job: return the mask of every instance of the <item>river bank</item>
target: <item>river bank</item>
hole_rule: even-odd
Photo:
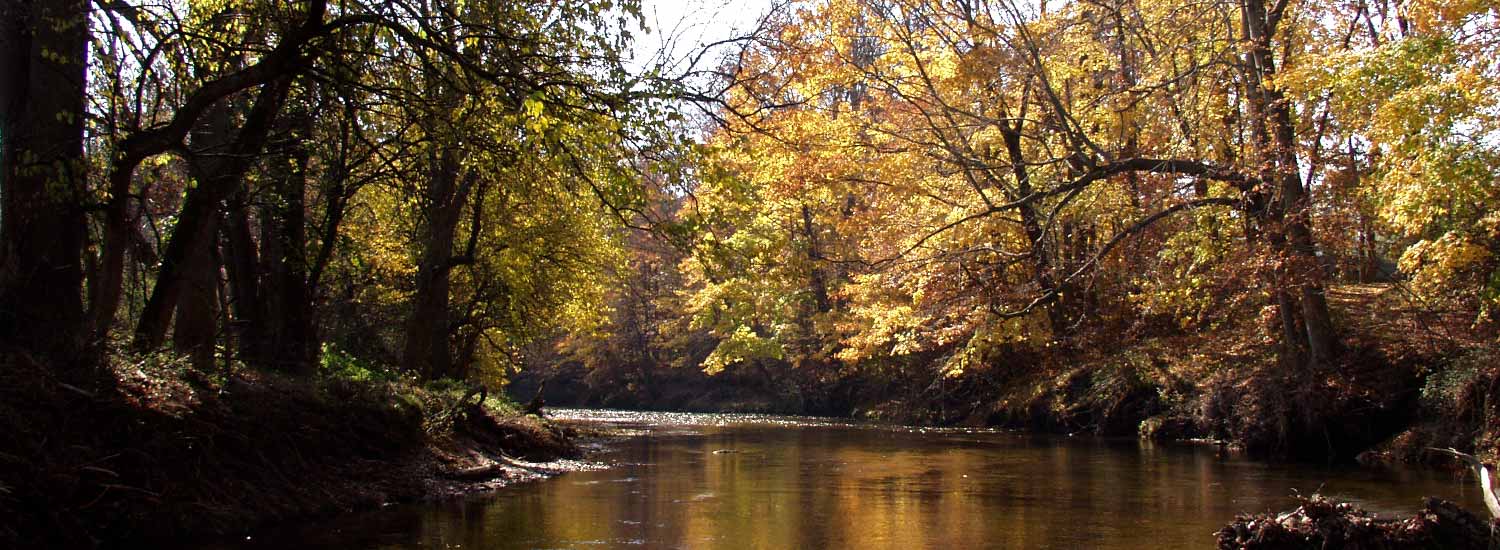
[[[305,379],[247,370],[218,373],[197,372],[175,361],[148,359],[111,364],[115,382],[108,388],[85,388],[59,381],[21,356],[7,356],[0,384],[0,518],[0,547],[17,548],[112,546],[233,536],[270,523],[331,515],[403,502],[452,498],[588,467],[574,441],[576,431],[519,412],[512,404],[456,386],[420,385],[401,379],[336,372]]]
[[[1423,468],[1376,469],[1265,462],[1201,445],[1167,444],[1123,438],[1071,437],[984,428],[926,428],[842,419],[745,414],[707,414],[558,409],[551,413],[563,424],[589,428],[601,426],[631,434],[591,451],[590,458],[610,465],[541,482],[515,485],[470,498],[395,506],[251,533],[253,540],[226,540],[217,550],[275,550],[297,547],[344,548],[484,548],[492,550],[545,548],[626,547],[715,549],[770,548],[1089,548],[1104,550],[1190,550],[1216,547],[1215,534],[1242,513],[1283,511],[1300,505],[1295,495],[1316,491],[1376,513],[1384,522],[1421,513],[1427,496],[1448,499],[1467,509],[1483,509],[1470,480]]]
[[[671,411],[800,414],[861,418],[935,426],[992,426],[1050,433],[1140,437],[1159,441],[1211,439],[1261,458],[1319,463],[1422,463],[1450,469],[1452,461],[1425,449],[1455,447],[1494,461],[1500,400],[1500,367],[1491,335],[1459,312],[1436,312],[1392,284],[1342,285],[1329,291],[1330,304],[1345,330],[1340,362],[1316,369],[1280,363],[1269,318],[1246,309],[1228,310],[1212,323],[1185,327],[1148,319],[1126,319],[1084,326],[1048,345],[1013,344],[997,348],[957,373],[944,369],[955,349],[910,356],[900,365],[823,365],[815,368],[770,364],[734,369],[710,376],[697,369],[674,366],[589,369],[576,362],[560,361],[524,371],[511,387],[516,399],[529,399],[540,389],[550,404]],[[693,357],[676,362],[692,366]]]
[[[524,416],[507,400],[475,395],[458,385],[422,384],[382,371],[331,363],[309,378],[238,368],[202,373],[168,357],[113,358],[109,385],[86,388],[64,382],[21,355],[6,355],[0,378],[0,513],[0,541],[20,546],[85,546],[104,541],[143,541],[231,535],[268,523],[487,490],[582,467],[570,429]],[[628,408],[809,414],[933,426],[1005,427],[1033,432],[1137,437],[1157,441],[1216,439],[1260,458],[1294,458],[1309,463],[1420,463],[1452,469],[1452,460],[1425,449],[1451,446],[1494,460],[1498,373],[1492,347],[1450,319],[1427,316],[1378,289],[1336,289],[1330,296],[1349,331],[1345,361],[1324,371],[1307,372],[1279,365],[1265,339],[1245,321],[1167,335],[1095,330],[1046,349],[1011,348],[954,376],[920,368],[843,370],[831,378],[812,378],[816,371],[794,369],[771,379],[750,368],[710,377],[691,369],[663,369],[646,386],[608,371],[580,372],[573,381],[553,370],[542,393],[549,405],[586,404]],[[513,390],[522,402],[537,394],[536,373],[523,373]],[[911,359],[936,364],[935,356]]]

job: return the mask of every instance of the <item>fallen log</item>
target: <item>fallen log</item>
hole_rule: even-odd
[[[442,472],[442,476],[451,479],[462,481],[479,481],[500,478],[504,478],[509,476],[509,472],[504,465],[497,463]]]

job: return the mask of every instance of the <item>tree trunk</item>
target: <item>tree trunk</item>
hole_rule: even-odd
[[[1046,247],[1044,230],[1033,202],[1025,202],[1019,208],[1023,229],[1026,236],[1034,283],[1039,287],[1039,292],[1050,292],[1053,288],[1051,257]],[[1014,126],[1002,124],[1001,131],[1013,177],[1016,181],[1016,200],[1030,196],[1033,192],[1022,144],[1021,126],[1018,121]],[[1055,331],[1066,325],[1063,313],[1067,293],[1060,293],[1056,300],[1043,306],[1046,312],[1049,331]]]
[[[813,220],[810,207],[804,203],[801,208],[804,235],[807,240],[807,249],[806,253],[810,268],[810,283],[817,312],[824,313],[831,311],[832,307],[829,295],[828,285],[824,271],[819,264],[823,258],[823,253]]]
[[[272,123],[279,113],[289,87],[289,78],[283,78],[262,87],[242,129],[228,153],[222,156],[222,163],[205,169],[196,186],[189,191],[176,226],[169,239],[155,285],[137,326],[134,344],[135,349],[143,351],[159,348],[162,344],[181,290],[185,262],[198,248],[211,246],[214,234],[203,230],[213,226],[220,204],[237,190],[266,142]]]
[[[314,362],[307,270],[305,219],[306,170],[309,158],[304,145],[294,142],[290,155],[290,170],[277,174],[272,183],[274,200],[261,221],[267,230],[264,237],[267,281],[264,298],[270,306],[266,325],[267,335],[263,357],[269,366],[291,372],[305,372]],[[305,135],[305,118],[303,126],[294,136]]]
[[[467,185],[461,185],[459,181],[461,167],[456,152],[449,148],[429,154],[431,174],[427,191],[427,212],[422,243],[424,249],[418,269],[412,316],[407,324],[404,360],[407,366],[430,380],[452,375],[452,356],[448,346],[451,330],[450,297],[450,273],[453,267],[453,250],[457,225],[467,198]]]
[[[86,185],[83,151],[84,130],[86,49],[88,42],[88,2],[81,0],[0,0],[0,109],[0,222],[0,338],[26,351],[51,360],[58,367],[84,365],[89,347],[81,291],[83,283],[82,255],[86,234],[83,201]]]
[[[109,185],[110,193],[106,207],[102,249],[99,268],[95,272],[89,286],[89,327],[92,337],[101,341],[107,337],[113,326],[122,296],[125,255],[130,243],[136,222],[129,210],[129,187],[133,175],[132,171],[111,171]]]
[[[206,213],[201,201],[210,193],[196,193],[185,206],[179,226],[196,232],[189,241],[195,244],[183,250],[180,260],[173,262],[175,294],[158,303],[167,317],[160,323],[163,331],[174,312],[177,320],[173,329],[173,349],[190,357],[195,368],[206,371],[213,366],[215,335],[218,262],[214,261],[218,230],[218,213],[211,205]],[[188,159],[190,174],[198,184],[197,192],[210,185],[219,185],[226,175],[229,151],[233,147],[234,105],[224,101],[208,111],[202,123],[192,134],[193,156]],[[157,289],[163,288],[167,276],[165,268],[158,279]],[[189,218],[186,213],[188,208],[195,208],[195,218]]]
[[[1272,249],[1283,265],[1277,270],[1275,294],[1280,309],[1287,349],[1305,357],[1296,357],[1298,363],[1315,366],[1329,364],[1338,352],[1337,339],[1323,290],[1323,274],[1309,225],[1309,201],[1301,181],[1296,150],[1295,133],[1288,101],[1280,91],[1267,85],[1276,74],[1270,43],[1282,14],[1267,11],[1264,0],[1242,0],[1242,30],[1250,46],[1244,58],[1246,98],[1251,117],[1252,134],[1260,154],[1262,180],[1268,184],[1272,197],[1265,201],[1260,216],[1269,227],[1264,228]]]
[[[182,264],[181,292],[176,304],[176,320],[173,333],[173,348],[181,354],[190,355],[193,367],[205,373],[213,370],[218,321],[218,294],[219,278],[214,243],[217,230],[217,220],[212,220],[203,229],[204,235],[200,237],[204,245],[191,249]]]
[[[1376,236],[1374,231],[1373,222],[1362,211],[1359,215],[1359,256],[1360,260],[1358,277],[1361,283],[1373,283],[1380,279],[1379,255],[1376,246]]]
[[[229,278],[229,289],[233,314],[233,333],[236,337],[238,354],[249,363],[259,363],[261,347],[264,340],[265,306],[260,296],[259,281],[259,257],[250,222],[246,193],[242,190],[230,199],[220,229],[225,244],[224,249],[226,257],[224,262]]]

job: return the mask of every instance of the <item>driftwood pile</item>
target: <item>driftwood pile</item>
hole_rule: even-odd
[[[1490,518],[1482,518],[1448,501],[1428,498],[1423,509],[1411,518],[1391,520],[1377,518],[1351,504],[1331,501],[1319,496],[1303,499],[1295,510],[1280,514],[1264,514],[1240,517],[1216,533],[1218,548],[1222,550],[1290,550],[1294,549],[1347,550],[1443,549],[1462,550],[1500,550],[1500,512],[1500,502],[1493,487],[1491,469],[1474,456],[1451,449],[1431,449],[1457,457],[1473,470],[1481,487]]]
[[[1486,550],[1490,548],[1490,523],[1451,502],[1438,499],[1427,499],[1423,509],[1413,517],[1395,520],[1379,519],[1349,503],[1339,503],[1315,496],[1301,502],[1299,507],[1288,513],[1241,516],[1217,533],[1217,547],[1222,550],[1254,550],[1331,549],[1366,550],[1427,549]]]

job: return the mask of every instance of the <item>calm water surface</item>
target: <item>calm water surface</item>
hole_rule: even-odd
[[[1045,548],[1151,549],[1212,548],[1214,531],[1241,512],[1286,509],[1293,494],[1318,491],[1360,503],[1364,508],[1386,514],[1413,513],[1427,494],[1455,500],[1474,509],[1483,509],[1471,480],[1440,472],[1316,468],[1216,457],[1213,447],[1026,435],[1003,432],[897,428],[809,418],[558,410],[554,415],[571,422],[607,424],[641,431],[641,436],[608,444],[590,459],[613,465],[608,469],[572,473],[469,501],[393,507],[310,526],[257,534],[248,545],[263,548],[688,548],[692,549]]]

